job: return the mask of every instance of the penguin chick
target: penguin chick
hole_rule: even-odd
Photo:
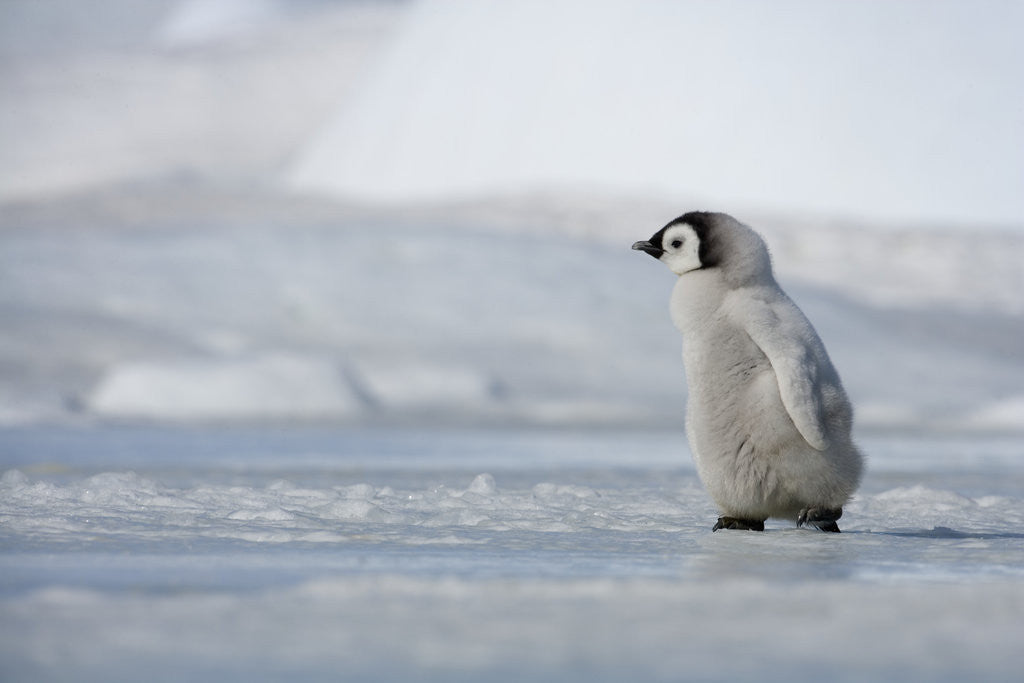
[[[672,221],[647,240],[634,243],[632,249],[643,251],[663,262],[679,277],[672,292],[670,308],[674,324],[682,332],[684,365],[689,389],[686,416],[686,430],[700,478],[722,513],[712,531],[724,528],[763,530],[766,518],[786,519],[836,533],[842,508],[859,485],[863,458],[851,438],[852,408],[824,346],[811,324],[774,280],[769,253],[763,239],[750,228],[724,213],[690,212]]]

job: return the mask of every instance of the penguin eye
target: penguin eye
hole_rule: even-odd
[[[682,246],[683,243],[682,240],[676,239],[671,242],[672,247],[677,249]]]

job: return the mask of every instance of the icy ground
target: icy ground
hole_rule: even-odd
[[[697,480],[680,434],[666,432],[580,431],[87,428],[10,428],[0,431],[0,676],[4,680],[721,680],[869,680],[991,680],[1012,678],[1024,665],[1019,639],[1024,623],[1024,442],[1018,437],[865,436],[860,441],[872,458],[865,484],[842,518],[843,535],[827,535],[773,522],[764,534],[708,531],[716,515]]]

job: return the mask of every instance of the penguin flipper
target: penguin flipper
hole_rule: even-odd
[[[818,365],[813,349],[814,344],[821,345],[816,334],[800,311],[787,298],[783,303],[751,299],[741,305],[740,316],[744,330],[768,359],[773,368],[783,405],[798,431],[809,445],[820,452],[825,450],[830,446],[825,430],[824,410],[818,378]]]

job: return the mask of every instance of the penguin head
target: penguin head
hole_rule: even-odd
[[[719,269],[727,279],[737,284],[771,277],[770,258],[765,243],[757,233],[727,214],[707,212],[689,212],[671,221],[647,240],[635,242],[631,248],[643,251],[663,262],[676,274],[680,276],[692,271],[707,269]]]

